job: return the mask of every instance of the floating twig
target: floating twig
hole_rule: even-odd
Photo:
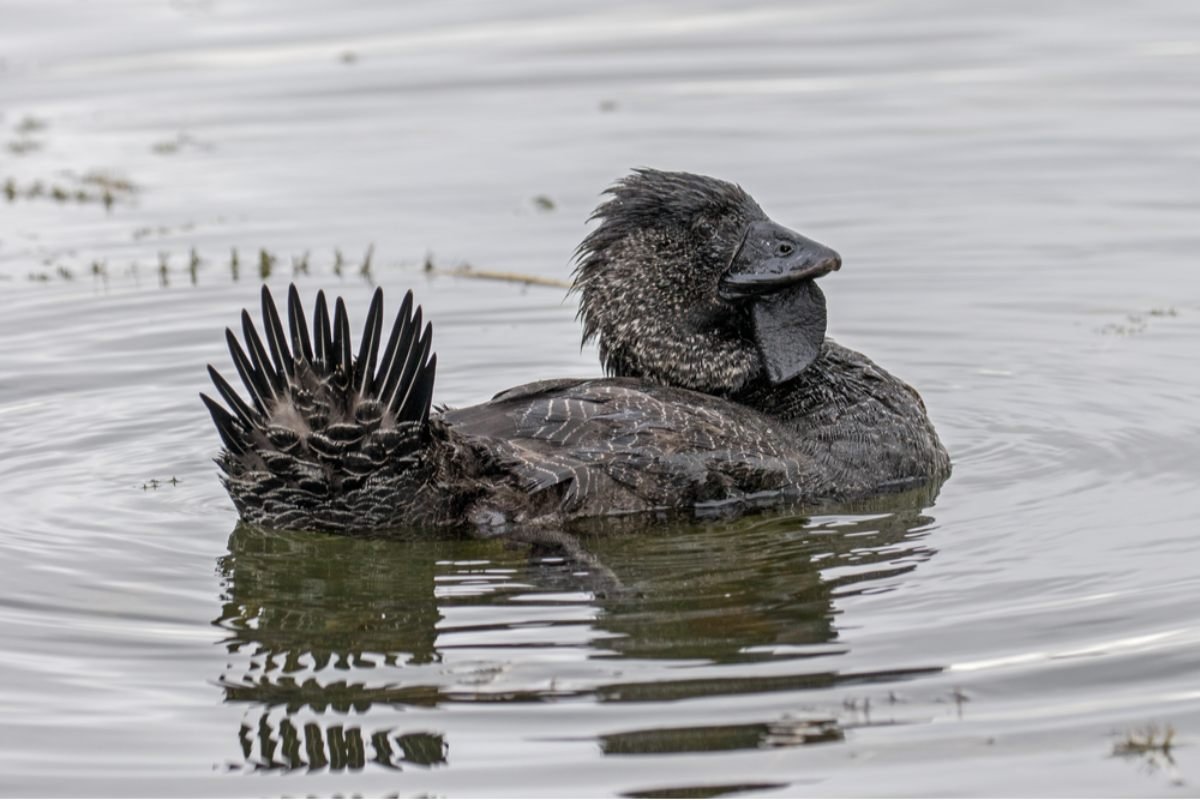
[[[447,270],[436,267],[427,259],[424,269],[428,273],[444,276],[496,281],[511,283],[569,289],[573,285],[565,280],[515,272],[473,269],[469,264]]]

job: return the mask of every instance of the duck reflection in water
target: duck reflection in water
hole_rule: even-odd
[[[865,678],[830,669],[828,658],[806,670],[804,660],[846,652],[833,623],[836,598],[887,588],[934,553],[923,541],[934,520],[924,512],[937,490],[933,487],[837,510],[840,516],[776,515],[612,529],[598,535],[445,539],[445,534],[371,539],[308,533],[267,531],[239,524],[219,565],[224,581],[222,614],[213,623],[224,630],[228,664],[217,680],[227,702],[248,707],[238,735],[242,759],[229,766],[259,770],[399,768],[448,764],[452,747],[436,724],[394,728],[388,711],[432,709],[446,702],[544,702],[565,697],[593,698],[597,702],[664,700],[828,687]],[[600,742],[605,752],[671,751],[673,740],[703,741],[703,749],[731,749],[765,743],[739,726],[706,730],[699,740],[685,731],[628,731]],[[654,663],[726,664],[728,676],[691,679],[665,676]],[[569,684],[556,681],[554,661],[540,659],[547,649],[577,652],[572,665],[593,665],[591,679],[574,667]],[[758,674],[752,662],[792,660],[797,669]],[[923,669],[866,676],[893,680],[928,671]]]

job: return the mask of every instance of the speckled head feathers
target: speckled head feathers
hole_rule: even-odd
[[[647,378],[653,381],[719,394],[735,392],[762,369],[744,306],[723,301],[716,287],[751,222],[768,218],[752,197],[737,185],[711,177],[639,168],[606,190],[609,197],[591,216],[601,224],[587,236],[578,249],[574,288],[581,296],[580,310],[585,340],[598,339],[602,363],[609,374]]]

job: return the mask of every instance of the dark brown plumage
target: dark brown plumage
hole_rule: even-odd
[[[743,190],[722,180],[642,169],[617,184],[595,214],[602,224],[581,244],[575,282],[586,338],[598,337],[607,379],[545,381],[511,389],[478,406],[430,414],[436,357],[431,354],[431,330],[407,294],[386,345],[382,346],[382,292],[374,294],[356,357],[352,355],[348,313],[339,298],[331,321],[323,294],[318,295],[311,339],[296,289],[289,291],[287,332],[265,287],[261,299],[266,346],[243,311],[243,346],[227,331],[233,362],[251,397],[248,404],[210,367],[219,394],[228,408],[204,396],[225,446],[219,460],[226,486],[244,520],[269,527],[364,532],[411,526],[470,526],[493,531],[515,526],[560,526],[583,517],[685,509],[736,509],[794,502],[829,503],[941,481],[951,466],[916,392],[859,354],[824,340],[824,300],[813,279],[841,266],[837,254],[772,222]]]

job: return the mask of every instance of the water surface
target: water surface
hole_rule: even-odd
[[[396,4],[8,1],[0,28],[0,425],[4,511],[0,518],[0,791],[9,794],[699,795],[1195,794],[1200,776],[1200,537],[1200,371],[1195,367],[1199,324],[1200,11],[1191,3],[816,3]],[[219,443],[198,399],[208,361],[228,370],[221,332],[267,283],[341,293],[360,322],[374,284],[395,304],[410,286],[436,325],[439,403],[466,404],[534,378],[598,373],[561,289],[453,278],[422,266],[513,271],[562,280],[601,188],[637,164],[709,173],[742,183],[773,217],[839,249],[846,268],[824,281],[832,334],[919,387],[956,466],[938,496],[908,496],[819,516],[790,513],[626,529],[585,537],[588,565],[513,542],[271,535],[240,527],[212,462]],[[1177,732],[1170,752],[1113,753],[1150,725]]]

